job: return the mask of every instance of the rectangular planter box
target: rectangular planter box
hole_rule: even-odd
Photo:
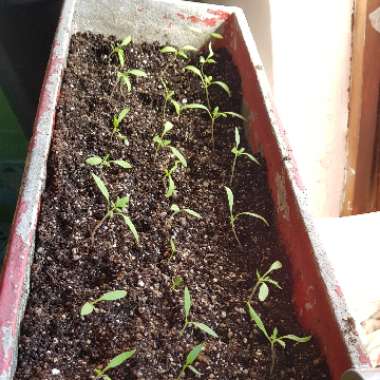
[[[277,213],[277,224],[280,236],[291,261],[294,281],[293,300],[301,324],[317,338],[326,357],[334,380],[338,380],[345,369],[352,367],[368,366],[368,359],[361,346],[351,318],[346,309],[342,293],[315,234],[312,223],[305,206],[305,193],[283,128],[280,123],[273,106],[268,83],[253,39],[243,12],[238,8],[217,6],[172,0],[66,0],[63,9],[46,74],[41,96],[18,203],[0,282],[0,380],[12,379],[16,366],[19,329],[28,295],[30,269],[33,258],[35,234],[42,192],[45,186],[47,161],[54,124],[55,111],[71,35],[78,31],[89,31],[122,37],[131,34],[136,42],[154,42],[182,46],[187,44],[202,48],[211,31],[219,30],[225,37],[217,43],[227,48],[231,53],[241,75],[244,100],[244,113],[247,117],[246,131],[254,151],[261,151],[267,162],[269,184]]]

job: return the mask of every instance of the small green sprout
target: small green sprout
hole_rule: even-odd
[[[170,209],[172,212],[172,217],[180,213],[185,213],[193,217],[198,219],[202,219],[202,217],[200,214],[189,208],[182,208],[182,209],[176,204],[172,204],[170,208]]]
[[[231,171],[230,181],[229,183],[231,187],[233,179],[237,158],[241,156],[245,156],[252,161],[259,165],[260,165],[259,161],[252,155],[246,152],[244,147],[239,148],[240,142],[240,136],[238,128],[235,128],[235,144],[231,151],[233,153],[234,157],[234,158]]]
[[[136,351],[134,348],[133,350],[124,352],[123,353],[118,355],[111,360],[103,369],[99,368],[94,369],[96,379],[108,380],[112,380],[111,377],[106,374],[108,371],[119,366],[132,357],[133,357]]]
[[[269,335],[265,326],[263,322],[260,317],[252,307],[248,301],[247,303],[248,311],[251,321],[253,321],[259,329],[264,335],[270,344],[271,348],[271,352],[272,360],[270,371],[270,375],[272,375],[274,369],[276,358],[276,345],[280,345],[284,350],[286,346],[286,340],[293,341],[299,343],[305,343],[311,340],[311,336],[299,337],[295,335],[291,334],[286,335],[282,336],[278,336],[278,330],[275,326],[271,335]]]
[[[173,97],[175,94],[175,92],[169,88],[166,82],[166,81],[161,78],[161,82],[163,86],[164,90],[164,100],[163,113],[163,117],[165,120],[167,106],[168,102],[173,102]]]
[[[132,166],[128,161],[124,160],[112,160],[111,161],[109,153],[103,157],[98,156],[96,155],[88,157],[85,162],[87,164],[91,166],[95,166],[103,168],[103,167],[107,167],[108,168],[112,166],[110,165],[115,165],[120,167],[124,169],[130,169],[133,167]]]
[[[178,291],[176,290],[184,284],[184,281],[182,277],[178,275],[171,279],[172,283],[171,288],[173,291]]]
[[[201,343],[193,348],[189,353],[187,356],[185,363],[182,368],[176,380],[180,380],[185,374],[186,369],[190,369],[195,375],[199,376],[203,375],[193,366],[193,364],[197,359],[202,351],[203,351],[205,347],[205,343]]]
[[[236,240],[241,248],[243,246],[242,245],[237,235],[235,223],[242,216],[248,216],[256,218],[262,221],[268,226],[269,226],[269,224],[265,218],[258,214],[251,212],[243,212],[235,214],[233,210],[234,202],[234,197],[232,192],[230,188],[226,186],[224,186],[227,196],[228,206],[230,215],[229,220],[230,218],[230,225]]]
[[[98,222],[92,232],[91,237],[91,241],[94,242],[94,237],[96,232],[104,222],[108,219],[112,219],[116,215],[120,216],[128,227],[135,239],[138,244],[139,242],[139,236],[137,231],[131,219],[125,210],[126,207],[128,207],[130,199],[129,195],[120,198],[118,197],[115,202],[111,201],[108,189],[102,179],[93,173],[91,173],[94,181],[106,201],[107,207],[107,211],[103,218]]]
[[[212,64],[216,63],[214,57],[214,53],[212,49],[212,44],[210,40],[209,47],[209,52],[206,58],[203,56],[200,57],[200,69],[193,65],[189,65],[185,67],[185,71],[186,70],[191,72],[200,78],[202,87],[204,88],[207,101],[207,105],[210,112],[211,112],[211,106],[209,94],[209,90],[210,86],[216,85],[223,89],[230,97],[231,93],[229,86],[225,82],[221,81],[215,81],[212,76],[207,75],[204,70],[206,64]]]
[[[185,317],[184,325],[180,333],[182,336],[184,332],[188,326],[193,326],[193,327],[198,329],[212,337],[217,338],[218,336],[215,331],[205,324],[203,323],[191,321],[189,319],[192,302],[191,295],[189,289],[185,286],[184,293],[183,301],[184,309],[184,319]]]
[[[208,112],[207,107],[204,106],[204,105],[196,103],[185,104],[183,105],[177,101],[173,99],[171,99],[171,102],[174,107],[177,114],[179,116],[181,115],[183,111],[191,109],[198,109],[207,110]]]
[[[215,39],[222,39],[224,38],[222,34],[221,36],[221,34],[216,32],[212,32],[210,35],[210,37],[211,37]]]
[[[103,301],[113,301],[121,299],[125,297],[126,297],[127,293],[125,290],[116,290],[114,291],[107,292],[102,295],[102,296],[95,300],[86,302],[81,308],[80,314],[82,317],[90,314],[94,311],[95,307],[96,304]]]
[[[129,112],[130,112],[130,107],[125,107],[127,108],[122,109],[119,113],[114,115],[113,118],[113,126],[112,135],[116,135],[118,139],[122,141],[127,145],[129,144],[128,137],[121,133],[121,124],[126,117]]]
[[[122,72],[118,72],[117,75],[118,82],[119,80],[122,85],[126,85],[128,92],[131,92],[132,88],[131,76],[132,77],[147,77],[147,76],[146,72],[140,69],[130,69],[129,70]]]
[[[165,169],[164,172],[164,179],[165,177],[167,181],[166,188],[165,197],[168,198],[172,197],[174,194],[176,190],[176,186],[172,176],[173,176],[174,173],[178,168],[179,161],[175,161],[174,165],[169,169]]]
[[[112,48],[111,56],[115,54],[118,56],[119,62],[121,67],[123,67],[125,63],[125,53],[124,49],[131,43],[132,39],[132,37],[131,36],[127,36],[118,44],[114,45],[113,43]]]
[[[175,256],[177,251],[175,241],[176,240],[172,237],[171,236],[169,243],[170,243],[170,247],[171,253],[169,258],[169,262],[171,261],[174,256]]]
[[[269,276],[272,271],[278,270],[282,268],[282,263],[279,261],[275,261],[266,272],[261,276],[258,270],[256,272],[257,282],[253,288],[247,301],[251,301],[258,288],[259,290],[258,297],[261,302],[264,302],[267,298],[269,294],[269,289],[268,284],[272,284],[279,289],[282,289],[278,282],[274,280]]]
[[[198,50],[194,47],[190,45],[186,45],[179,49],[178,49],[172,46],[166,46],[160,49],[161,54],[162,53],[169,54],[173,54],[177,57],[182,57],[180,58],[188,59],[189,57],[187,53],[187,52],[192,51],[196,51]]]
[[[153,137],[153,141],[156,146],[156,154],[158,153],[160,149],[163,149],[167,147],[171,144],[171,140],[165,139],[165,136],[172,130],[174,126],[171,122],[167,121],[164,123],[164,127],[163,130],[160,135],[156,135]]]

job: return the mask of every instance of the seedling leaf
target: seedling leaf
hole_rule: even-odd
[[[134,237],[137,243],[139,243],[139,236],[137,231],[132,221],[129,216],[125,215],[126,214],[121,214],[123,218],[125,223],[126,223]]]
[[[213,80],[212,85],[217,85],[223,89],[229,96],[231,96],[231,92],[229,87],[225,82],[219,81],[214,81]]]
[[[268,227],[269,225],[269,224],[267,220],[262,216],[258,214],[251,212],[242,212],[236,215],[238,216],[235,217],[245,216],[243,215],[253,217],[259,219],[264,222]]]
[[[246,152],[241,153],[246,156],[252,161],[256,163],[257,165],[261,166],[260,162],[252,155]]]
[[[137,77],[147,77],[147,73],[144,71],[140,69],[132,69],[128,70],[128,72],[129,74],[134,76]]]
[[[191,366],[198,357],[201,352],[203,351],[204,347],[204,343],[202,343],[194,347],[193,348],[187,356],[186,360],[186,364],[187,366]]]
[[[86,316],[90,314],[94,311],[94,307],[95,308],[93,304],[89,302],[86,302],[82,307],[80,313],[81,316]]]
[[[164,124],[164,129],[162,135],[163,136],[165,136],[174,126],[170,121],[166,121]]]
[[[165,194],[165,197],[168,198],[172,197],[176,188],[175,184],[171,176],[168,176],[168,186],[167,190]]]
[[[129,359],[135,354],[136,350],[134,349],[135,350],[128,351],[118,355],[111,360],[107,365],[103,371],[104,372],[105,372],[113,368],[115,368],[119,366]]]
[[[245,117],[237,113],[230,111],[225,111],[227,112],[223,112],[226,114],[233,117],[236,117],[242,120],[246,120]]]
[[[122,209],[128,205],[129,201],[129,196],[125,196],[121,198],[117,198],[116,202],[115,203],[115,207],[119,208],[117,209]]]
[[[215,331],[205,324],[204,323],[196,322],[191,322],[192,325],[196,328],[197,328],[207,334],[215,338],[218,338],[218,336]]]
[[[101,157],[94,155],[96,156],[92,156],[86,159],[85,163],[92,166],[96,166],[102,163],[103,159]]]
[[[185,212],[190,215],[198,219],[202,219],[202,216],[198,213],[191,209],[187,208],[183,210],[185,211]]]
[[[195,375],[200,376],[203,374],[196,369],[196,368],[191,365],[188,366],[188,367]]]
[[[120,124],[125,118],[128,113],[129,113],[130,109],[131,108],[127,107],[125,108],[118,114],[117,119],[118,124]]]
[[[191,296],[188,287],[185,287],[184,292],[184,315],[186,320],[188,319],[192,303],[191,298]]]
[[[103,294],[97,301],[113,301],[121,299],[125,297],[126,297],[127,293],[125,290],[114,290],[116,291],[111,291]]]
[[[260,285],[258,297],[261,302],[264,302],[268,296],[269,294],[269,290],[268,286],[264,283],[263,283]]]
[[[272,272],[272,271],[281,269],[282,268],[282,264],[281,262],[277,260],[278,261],[273,262],[268,271],[268,273]]]
[[[287,334],[289,335],[282,336],[281,339],[286,339],[294,341],[300,343],[305,343],[311,340],[311,336],[302,337],[298,337],[298,336],[291,334]]]
[[[270,339],[270,338],[264,325],[260,317],[252,307],[248,301],[247,304],[249,315],[252,321],[254,321],[257,326],[263,333],[267,338],[269,341]]]
[[[176,53],[177,51],[177,49],[171,46],[166,46],[160,49],[161,54],[162,53]]]
[[[113,160],[115,161],[111,161],[115,164],[119,166],[124,169],[131,169],[132,167],[132,166],[128,161],[124,160]]]
[[[133,38],[129,35],[125,37],[122,41],[120,45],[121,47],[125,47],[129,45],[131,43],[132,39]]]
[[[200,70],[196,67],[192,65],[189,65],[184,68],[184,69],[193,73],[201,78],[202,78],[202,74]]]
[[[229,209],[231,214],[233,213],[233,211],[234,197],[232,192],[230,188],[226,186],[224,186],[227,194],[227,197]]]
[[[237,128],[235,128],[235,147],[238,148],[240,144],[240,136],[239,129]]]
[[[92,176],[98,188],[101,192],[105,199],[109,202],[109,193],[107,188],[105,184],[102,179],[95,174],[93,173],[91,173]]]
[[[183,167],[187,167],[187,162],[184,156],[183,155],[177,148],[170,146],[170,149],[173,155],[179,160]]]
[[[218,39],[222,39],[224,38],[223,35],[220,34],[215,32],[213,32],[209,35],[213,38]]]
[[[182,107],[182,109],[201,109],[207,112],[208,114],[209,112],[209,111],[207,107],[201,104],[195,103],[190,103],[192,104],[188,104]]]

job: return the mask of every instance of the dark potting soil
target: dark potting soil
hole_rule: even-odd
[[[173,176],[178,190],[172,199],[165,198],[164,171],[175,162],[167,148],[154,155],[153,136],[163,130],[163,90],[160,78],[165,79],[181,103],[206,103],[198,78],[182,69],[190,62],[198,64],[198,56],[185,60],[161,53],[159,44],[131,44],[126,50],[126,67],[144,69],[149,78],[132,79],[133,89],[131,93],[116,86],[117,58],[110,55],[112,38],[89,34],[77,34],[72,39],[56,117],[56,123],[49,161],[47,185],[43,197],[31,282],[31,293],[22,326],[16,379],[94,379],[94,368],[102,366],[119,353],[135,348],[136,356],[108,373],[114,379],[165,380],[177,377],[188,353],[194,345],[206,341],[206,348],[195,365],[205,379],[269,379],[271,360],[270,345],[249,318],[244,304],[255,281],[255,271],[265,272],[273,261],[280,260],[284,268],[273,273],[273,278],[281,284],[282,290],[272,287],[268,299],[261,304],[255,296],[251,304],[262,318],[269,331],[277,326],[280,334],[308,335],[298,324],[292,306],[290,268],[276,231],[273,206],[266,180],[265,161],[259,166],[245,158],[239,158],[232,187],[235,197],[235,210],[258,212],[270,222],[270,228],[255,218],[243,217],[236,224],[243,249],[239,248],[229,226],[226,195],[224,185],[228,184],[232,161],[231,149],[234,141],[234,128],[238,126],[243,136],[242,123],[238,118],[218,119],[216,127],[215,150],[210,143],[210,123],[204,111],[187,110],[178,117],[169,105],[166,118],[175,125],[169,136],[173,145],[185,154],[189,167],[179,169]],[[288,342],[285,349],[277,348],[273,379],[329,379],[328,369],[315,340],[302,344]],[[240,79],[229,55],[224,49],[216,52],[217,64],[206,67],[209,73],[229,84],[233,95],[230,99],[217,85],[211,88],[211,103],[223,110],[239,112],[241,107]],[[106,221],[97,231],[92,245],[90,234],[106,211],[106,204],[91,176],[91,171],[103,177],[114,200],[119,196],[130,194],[129,214],[139,233],[140,243],[136,244],[128,228],[119,217]],[[174,291],[171,287],[174,276],[182,276],[192,295],[191,320],[205,323],[216,331],[220,338],[212,338],[190,327],[180,336],[183,320],[183,286]],[[128,296],[120,301],[99,303],[94,313],[86,317],[80,317],[81,304],[114,289],[126,289]],[[85,164],[85,159],[94,154],[129,161],[134,168],[127,170],[114,166],[101,169]],[[129,138],[129,146],[111,135],[113,115],[127,106],[131,109],[120,129]],[[172,203],[195,210],[203,216],[199,221],[182,213],[170,219],[170,207]],[[178,253],[169,263],[171,237],[175,238]],[[186,371],[186,379],[196,379],[192,371]]]

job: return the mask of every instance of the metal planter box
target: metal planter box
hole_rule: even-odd
[[[317,337],[326,356],[334,380],[338,380],[346,368],[368,366],[368,359],[361,346],[350,316],[347,312],[343,296],[316,236],[309,216],[306,211],[304,189],[283,129],[273,107],[268,83],[253,39],[243,12],[239,8],[217,6],[172,0],[66,0],[63,9],[41,93],[40,101],[16,212],[0,282],[0,380],[12,379],[16,366],[19,329],[28,295],[30,269],[33,258],[35,234],[42,192],[45,186],[46,168],[54,122],[56,105],[59,94],[62,75],[65,65],[71,35],[78,31],[90,31],[122,37],[131,34],[137,42],[156,41],[181,46],[189,43],[200,48],[206,41],[210,32],[220,30],[225,38],[219,42],[230,51],[241,75],[245,112],[248,116],[247,131],[254,150],[260,150],[266,159],[268,168],[268,179],[277,212],[277,224],[280,235],[291,261],[294,281],[294,304],[301,323]]]

